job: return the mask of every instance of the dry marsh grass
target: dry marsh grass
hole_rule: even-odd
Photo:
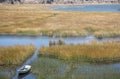
[[[15,65],[13,66],[20,65],[22,63],[30,56],[34,53],[35,47],[32,45],[15,45],[15,46],[1,47],[0,48],[0,66],[10,66]]]
[[[75,61],[73,60],[79,61],[83,61],[97,63],[111,63],[120,61],[120,42],[106,42],[102,43],[92,42],[89,44],[82,44],[72,45],[74,44],[67,45],[57,46],[45,47],[41,47],[39,51],[40,53],[38,54],[45,56],[51,57],[58,58],[66,60],[70,60],[73,61],[71,60]]]
[[[105,12],[99,13],[101,12],[72,12],[58,11],[50,10],[47,5],[29,5],[25,4],[27,5],[0,5],[0,34],[8,34],[33,35],[53,35],[53,34],[57,36],[85,36],[91,34],[95,35],[97,37],[109,37],[120,36],[120,16],[119,18],[120,14],[119,13]]]

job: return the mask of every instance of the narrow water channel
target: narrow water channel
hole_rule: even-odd
[[[37,62],[41,62],[42,65],[43,62],[46,63],[49,61],[49,64],[45,64],[48,65],[51,63],[56,62],[58,65],[56,66],[57,70],[58,68],[59,70],[60,68],[59,74],[64,73],[62,74],[66,74],[65,72],[67,69],[66,67],[68,66],[68,68],[70,67],[72,67],[67,64],[67,66],[66,63],[62,63],[63,64],[65,64],[65,65],[61,66],[61,62],[59,60],[47,59],[40,58],[37,56],[38,50],[40,47],[44,45],[44,46],[48,46],[49,44],[49,40],[52,38],[48,37],[41,36],[37,37],[21,36],[0,36],[0,46],[10,46],[18,44],[23,45],[27,44],[31,44],[35,45],[37,49],[36,50],[32,57],[31,57],[22,65],[28,64],[33,65]],[[78,76],[79,77],[75,79],[79,79],[80,74],[81,76],[84,75],[83,79],[91,79],[93,78],[89,75],[87,76],[90,78],[86,78],[85,76],[86,72],[87,74],[96,75],[98,75],[98,77],[102,75],[105,74],[106,74],[105,77],[107,77],[102,79],[106,79],[109,78],[108,75],[117,76],[116,78],[120,78],[120,76],[117,74],[120,74],[120,63],[115,63],[117,64],[101,65],[96,65],[86,64],[88,65],[84,64],[78,64],[80,65],[76,67],[78,68],[72,72],[72,75]],[[87,37],[71,37],[63,38],[66,43],[68,44],[73,43],[73,44],[84,43],[88,43],[93,40],[100,42],[108,41],[113,40],[117,41],[120,40],[120,38],[108,38],[98,39],[93,36],[89,36]],[[0,70],[0,74],[3,74],[8,76],[13,75],[13,78],[11,79],[37,79],[35,74],[30,73],[28,74],[21,77],[22,76],[18,76],[17,69],[21,67],[20,65],[19,67],[18,67],[14,70],[3,70],[5,71]],[[51,39],[55,40],[57,40],[60,38],[58,37],[55,37]],[[95,79],[99,79],[100,78],[96,78],[97,76],[96,77],[95,75]],[[107,73],[110,71],[112,73]],[[60,67],[59,69],[59,64],[60,66]],[[43,69],[45,68],[40,68]],[[99,71],[101,72],[96,72]],[[61,76],[63,75],[58,75]],[[113,79],[112,77],[111,79]],[[80,72],[81,71],[83,72]]]
[[[35,75],[31,74],[31,73],[19,76],[17,70],[21,67],[17,67],[15,71],[15,76],[11,79],[23,79],[21,78],[28,79],[36,79]],[[22,65],[29,65],[33,63],[35,62],[33,61],[37,60],[37,57],[38,49],[36,49],[35,53],[31,56],[33,57],[31,57]]]

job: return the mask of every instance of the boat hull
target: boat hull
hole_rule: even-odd
[[[24,74],[30,72],[31,70],[31,66],[30,65],[26,65],[24,66],[19,69],[18,70],[19,75],[20,74]]]
[[[30,70],[22,72],[18,72],[19,75],[22,75],[30,73],[31,69]]]

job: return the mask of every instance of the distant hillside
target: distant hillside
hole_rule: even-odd
[[[0,3],[4,3],[13,4],[76,4],[89,3],[119,3],[120,1],[120,0],[0,0]]]

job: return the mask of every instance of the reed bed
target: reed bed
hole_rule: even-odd
[[[32,45],[15,45],[15,46],[1,47],[0,48],[0,66],[4,66],[2,67],[7,66],[14,66],[22,64],[25,60],[33,54],[35,50],[35,47]]]
[[[4,34],[27,35],[33,35],[33,36],[37,35],[52,36],[52,35],[68,37],[69,36],[86,36],[90,34],[94,35],[97,37],[116,37],[120,36],[120,21],[120,15],[119,13],[105,12],[75,12],[55,11],[50,9],[49,6],[50,5],[31,5],[26,4],[22,5],[0,5],[0,34]]]
[[[106,42],[102,43],[92,42],[89,44],[81,44],[73,45],[75,44],[65,45],[58,46],[44,47],[44,46],[39,49],[39,55],[42,56],[47,56],[49,57],[61,59],[73,61],[75,60],[76,61],[82,61],[94,63],[110,63],[119,62],[120,60],[120,42]]]

